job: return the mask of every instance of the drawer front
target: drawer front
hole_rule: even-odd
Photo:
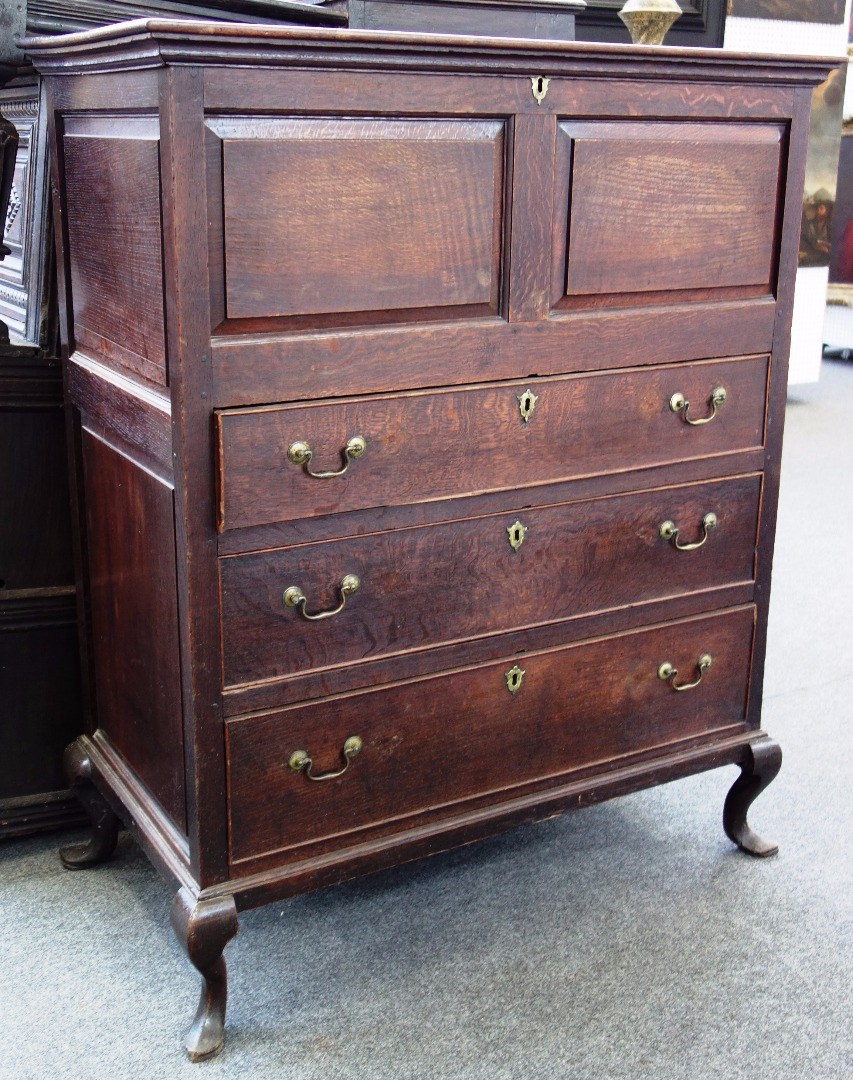
[[[388,395],[331,403],[218,411],[217,415],[220,495],[219,528],[223,530],[353,510],[509,489],[761,447],[763,443],[768,358],[764,357],[494,384],[459,390]],[[306,471],[333,472],[343,468],[346,448],[356,436],[365,440],[364,452],[350,457],[344,475],[317,480]],[[728,396],[709,423],[694,426],[685,420],[710,416],[710,394],[722,386]],[[669,402],[680,393],[690,409],[674,412]],[[309,461],[299,450],[311,449]]]
[[[439,675],[226,723],[232,863],[376,826],[391,827],[390,820],[430,811],[447,814],[451,806],[481,795],[515,794],[520,786],[549,778],[554,780],[577,769],[744,723],[755,610],[749,607]],[[344,744],[355,735],[363,741],[344,774],[318,784],[288,765],[295,751],[303,751],[312,759],[311,774],[321,775],[342,769]],[[696,681],[698,658],[707,653],[713,660],[696,687],[679,693],[671,686]],[[664,682],[658,669],[668,662],[678,673]]]
[[[758,475],[549,506],[221,559],[224,678],[228,687],[569,618],[633,603],[752,580],[761,481]],[[358,577],[359,585],[335,616],[310,622],[303,616],[335,608],[341,600],[341,583],[347,575]],[[295,587],[307,598],[304,605],[289,608],[284,601],[285,590]],[[661,537],[661,525],[670,520],[679,534]],[[701,548],[677,551],[674,545],[694,545],[705,538]],[[704,523],[708,513],[717,517],[708,529]]]

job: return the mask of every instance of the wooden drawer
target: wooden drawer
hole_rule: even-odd
[[[768,357],[762,357],[520,381],[442,391],[387,395],[313,404],[218,411],[219,531],[359,509],[516,488],[761,447],[763,442]],[[318,472],[341,469],[344,446],[357,435],[367,442],[363,456],[352,460],[344,476],[316,480],[287,458],[294,443],[308,444],[313,455],[308,467]],[[690,404],[689,418],[707,416],[710,393],[719,386],[727,389],[727,400],[710,423],[693,427],[669,407],[672,396],[680,392]],[[537,399],[525,421],[520,400],[528,390]]]
[[[735,478],[536,508],[221,559],[224,682],[229,687],[560,620],[624,605],[752,580],[761,479],[757,474]],[[699,550],[677,551],[660,534],[660,524],[669,519],[679,526],[679,544],[695,543],[703,536],[703,518],[711,511],[719,520]],[[356,575],[360,584],[337,616],[308,622],[301,611],[313,614],[335,607],[340,599],[340,584],[346,575]],[[282,595],[294,585],[307,597],[304,608],[286,607]]]
[[[708,733],[744,722],[755,611],[750,607],[524,656],[227,722],[231,858],[233,863],[323,840],[385,823],[399,830],[401,817],[432,811],[447,815],[452,805],[487,794],[495,798],[538,780],[554,780],[577,769]],[[313,758],[312,771],[321,774],[341,768],[343,743],[353,735],[362,738],[362,749],[341,777],[317,784],[288,766],[292,753],[302,749]],[[677,683],[695,680],[698,658],[707,652],[714,661],[696,688],[679,693],[659,677],[659,666],[668,661],[678,670]],[[509,692],[507,676],[515,666],[524,672],[516,692]]]

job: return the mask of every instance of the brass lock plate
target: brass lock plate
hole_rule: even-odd
[[[515,665],[505,673],[505,679],[508,691],[513,695],[517,693],[521,686],[526,671],[517,665]]]
[[[513,551],[517,552],[523,543],[528,530],[518,519],[511,526],[507,527],[507,531],[509,544]]]

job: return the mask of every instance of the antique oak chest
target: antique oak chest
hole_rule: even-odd
[[[746,826],[747,807],[779,769],[781,753],[759,725],[791,311],[811,88],[828,73],[826,63],[695,51],[141,20],[27,46],[48,84],[61,286],[90,722],[66,762],[95,829],[89,845],[62,853],[68,867],[90,865],[111,853],[121,820],[176,889],[172,923],[204,982],[199,1010],[186,1042],[193,1059],[221,1046],[227,991],[223,948],[237,930],[237,911],[461,844],[511,826],[727,763],[742,766],[723,811],[726,834],[752,855],[774,852]]]

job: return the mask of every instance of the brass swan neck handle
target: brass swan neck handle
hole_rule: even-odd
[[[339,604],[332,609],[311,614],[306,610],[307,602],[306,596],[298,586],[290,586],[284,591],[282,599],[286,607],[298,608],[303,618],[312,621],[327,619],[339,613],[344,609],[347,597],[356,592],[360,586],[360,580],[355,574],[347,574],[342,579],[338,587],[340,598]]]
[[[672,412],[679,414],[684,422],[691,426],[699,426],[709,423],[716,417],[718,409],[727,401],[728,395],[725,387],[719,386],[713,389],[708,399],[708,405],[711,410],[707,416],[694,419],[689,416],[690,403],[682,393],[678,392],[672,395],[669,401],[669,407]]]
[[[358,735],[347,737],[341,752],[345,762],[341,769],[334,771],[316,775],[311,772],[313,761],[308,752],[302,749],[294,751],[290,756],[288,762],[289,768],[296,772],[302,772],[310,781],[322,781],[334,779],[343,775],[348,769],[353,758],[359,754],[363,746],[362,740]]]
[[[672,689],[679,692],[693,689],[700,684],[705,673],[709,670],[713,663],[713,659],[710,654],[704,653],[698,658],[696,666],[699,676],[692,682],[678,684],[674,681],[678,674],[678,669],[673,666],[671,662],[666,661],[659,666],[657,674],[660,679],[669,683]]]
[[[699,540],[687,543],[679,543],[679,529],[673,520],[666,520],[660,524],[658,531],[661,538],[667,541],[678,551],[693,551],[702,547],[706,542],[711,531],[717,527],[719,521],[715,513],[709,512],[703,516],[701,523],[702,529],[702,534]]]
[[[359,434],[348,439],[341,452],[343,461],[343,466],[339,470],[318,472],[313,471],[310,466],[313,455],[313,451],[309,444],[303,440],[297,440],[290,444],[287,451],[288,460],[293,464],[301,466],[307,475],[316,479],[327,479],[343,476],[347,471],[351,462],[363,456],[366,451],[366,440]]]

